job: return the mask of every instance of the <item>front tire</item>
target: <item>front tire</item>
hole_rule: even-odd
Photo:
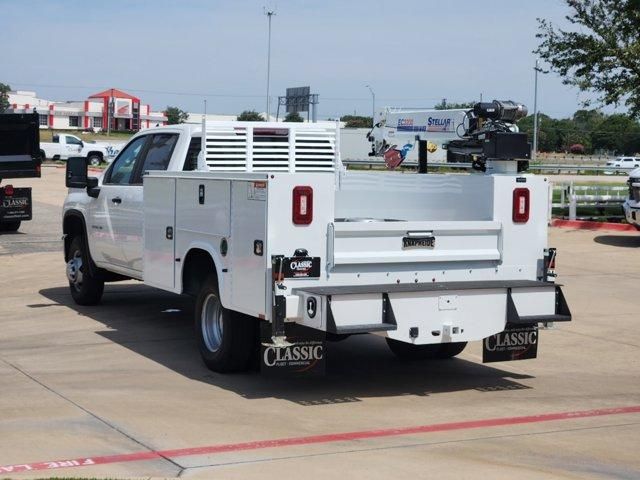
[[[102,159],[99,155],[91,154],[87,159],[88,164],[95,167],[100,165],[102,161]]]
[[[0,232],[14,232],[18,230],[20,227],[21,223],[20,219],[16,221],[12,221],[4,222],[0,223]]]
[[[93,275],[88,266],[90,261],[89,252],[85,251],[85,245],[81,236],[76,236],[72,239],[67,256],[67,276],[71,294],[75,302],[79,305],[94,305],[100,302],[104,289],[104,280],[99,276]]]
[[[250,366],[253,351],[254,351],[257,332],[255,319],[229,310],[223,307],[220,301],[217,282],[215,276],[210,276],[201,288],[196,300],[195,315],[195,332],[198,345],[203,361],[209,369],[220,373],[246,371]]]
[[[386,338],[387,343],[391,351],[399,358],[406,360],[444,359],[451,358],[461,353],[467,345],[467,342],[460,342],[436,344],[418,345],[408,343],[388,338]]]

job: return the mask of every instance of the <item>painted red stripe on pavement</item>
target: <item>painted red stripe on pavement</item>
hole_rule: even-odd
[[[555,227],[590,230],[602,230],[625,231],[637,231],[633,225],[627,224],[607,222],[573,220],[553,219],[551,222],[551,226]]]
[[[525,424],[625,414],[640,413],[640,405],[623,407],[554,413],[526,416],[487,419],[416,426],[318,435],[216,445],[168,450],[140,452],[124,454],[78,458],[74,459],[0,466],[0,474],[76,467],[130,462],[168,458],[222,453],[315,444],[398,436],[470,429]]]

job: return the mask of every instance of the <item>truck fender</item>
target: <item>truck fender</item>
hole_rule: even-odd
[[[85,250],[89,255],[90,260],[88,268],[93,276],[97,274],[98,267],[94,264],[90,250],[86,225],[84,216],[79,210],[71,209],[64,213],[63,222],[64,253],[65,263],[67,260],[67,254],[73,235],[77,234],[81,234]]]
[[[208,243],[200,241],[193,241],[189,245],[185,250],[182,263],[180,261],[180,272],[178,290],[182,293],[197,293],[185,291],[185,268],[188,264],[189,255],[196,250],[202,251],[208,254],[214,265],[216,275],[218,279],[218,285],[221,303],[225,308],[229,304],[225,287],[225,282],[220,280],[224,278],[222,269],[223,261],[222,257],[219,252]]]

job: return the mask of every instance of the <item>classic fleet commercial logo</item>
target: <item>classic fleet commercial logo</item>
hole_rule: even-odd
[[[488,351],[495,351],[499,349],[515,350],[519,350],[523,347],[527,347],[536,343],[537,341],[538,331],[513,331],[511,332],[503,332],[494,336],[485,339],[485,346]]]
[[[2,205],[5,208],[28,207],[28,202],[26,198],[5,198]]]
[[[518,360],[533,358],[537,357],[538,331],[536,324],[531,326],[522,326],[511,328],[492,336],[485,338],[483,344],[483,362],[488,362]]]
[[[291,344],[286,346],[276,346],[271,343],[271,324],[267,322],[261,322],[261,371],[266,374],[276,376],[300,375],[305,376],[313,376],[324,375],[326,366],[326,341],[324,332],[292,323],[287,323],[285,327],[287,340]]]
[[[295,345],[288,347],[268,347],[264,349],[263,356],[263,362],[268,367],[282,366],[293,367],[300,367],[295,370],[299,372],[313,368],[317,362],[323,360],[324,356],[324,345],[317,342],[303,342],[305,343]]]
[[[310,259],[305,259],[303,260],[294,260],[290,262],[290,269],[293,273],[293,277],[308,277],[311,270],[313,266],[313,261]]]

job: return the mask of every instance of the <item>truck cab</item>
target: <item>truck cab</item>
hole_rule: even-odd
[[[87,239],[93,261],[100,267],[137,279],[142,279],[143,235],[143,173],[157,170],[183,171],[188,158],[189,148],[193,140],[196,144],[200,137],[192,137],[192,126],[186,125],[156,129],[148,129],[135,135],[120,152],[98,181],[98,185],[91,192],[79,191],[71,191],[65,203],[65,209],[73,209],[81,212],[86,223]]]

